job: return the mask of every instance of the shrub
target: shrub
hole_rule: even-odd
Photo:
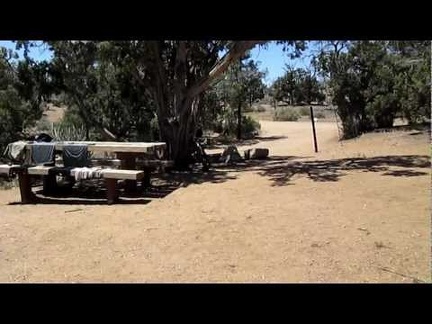
[[[53,124],[47,120],[46,119],[42,119],[38,121],[35,126],[35,133],[52,133]]]
[[[237,119],[235,113],[228,111],[223,115],[223,119],[219,120],[214,126],[213,131],[224,134],[230,136],[235,136],[237,133]],[[242,131],[242,135],[246,137],[252,137],[258,134],[261,127],[260,123],[251,117],[249,116],[242,116],[242,122],[241,127]]]
[[[305,106],[303,108],[302,106],[299,110],[300,115],[303,116],[310,116],[310,108]]]
[[[18,182],[16,178],[11,179],[7,179],[0,177],[0,190],[6,190],[11,189],[18,186]]]
[[[314,113],[314,117],[319,118],[325,118],[325,114],[322,112],[316,112],[318,113]]]
[[[259,122],[249,116],[246,116],[242,118],[242,126],[241,124],[242,130],[242,134],[246,135],[250,135],[250,134],[254,135],[258,134],[260,129],[261,129],[261,126]]]
[[[274,113],[273,118],[274,121],[297,121],[300,117],[299,113],[296,111],[292,109],[288,108],[277,108]]]
[[[84,127],[82,126],[78,126],[71,124],[63,122],[61,122],[53,125],[52,130],[52,135],[55,141],[84,141],[86,138],[86,132]]]
[[[262,106],[262,105],[258,105],[255,107],[255,111],[258,112],[264,112],[266,111],[265,107]]]

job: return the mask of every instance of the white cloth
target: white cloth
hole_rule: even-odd
[[[103,172],[103,168],[99,167],[81,167],[79,168],[73,168],[71,171],[71,175],[75,177],[75,180],[90,179],[95,178],[99,178],[101,177]]]
[[[9,143],[4,153],[4,156],[6,156],[10,159],[14,161],[23,160],[25,155],[25,149],[27,142],[23,141],[15,141],[17,142]]]

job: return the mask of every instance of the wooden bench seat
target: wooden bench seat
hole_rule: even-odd
[[[14,173],[14,171],[19,171],[23,169],[21,166],[22,165],[15,165],[3,164],[1,165],[0,166],[0,175],[4,175],[8,176],[8,177]]]
[[[105,169],[102,173],[103,178],[107,179],[128,180],[141,180],[144,176],[144,171],[136,170],[131,170],[111,169]]]
[[[27,168],[27,173],[30,175],[37,175],[46,176],[50,174],[50,170],[55,169],[55,167],[53,166],[45,166],[39,165],[41,166],[36,166]]]
[[[56,190],[56,175],[65,172],[65,168],[53,166],[35,166],[26,168],[18,165],[8,166],[10,165],[0,165],[0,172],[7,173],[14,168],[20,168],[27,172],[20,172],[19,175],[21,195],[21,199],[23,203],[30,203],[36,200],[31,188],[31,183],[30,178],[34,176],[43,176],[43,190],[44,194],[50,194]],[[107,192],[107,198],[108,204],[111,204],[118,200],[119,192],[117,189],[117,181],[120,180],[135,182],[143,179],[143,186],[150,186],[150,174],[153,167],[162,166],[173,166],[173,161],[147,160],[147,162],[143,164],[145,170],[130,170],[106,168],[101,172],[101,176],[105,181]],[[70,169],[70,175],[73,176],[74,169]]]
[[[128,170],[110,169],[106,169],[103,173],[103,177],[105,180],[107,191],[107,198],[108,204],[111,204],[118,200],[119,194],[117,187],[117,180],[125,180],[132,181],[141,180],[144,176],[145,172],[138,170]]]

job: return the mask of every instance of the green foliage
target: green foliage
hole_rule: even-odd
[[[86,129],[82,126],[77,126],[61,122],[53,125],[52,131],[52,135],[55,141],[82,141],[86,140]]]
[[[260,123],[251,117],[249,116],[243,116],[242,121],[241,128],[242,126],[242,132],[245,136],[246,137],[253,137],[254,135],[258,135],[259,131],[260,131],[261,127]]]
[[[305,116],[310,117],[310,107],[308,106],[303,106],[298,109],[298,114],[299,112],[300,116]],[[325,118],[325,114],[321,111],[316,111],[314,108],[314,117],[317,118]]]
[[[222,111],[222,101],[215,87],[206,91],[201,95],[201,99],[199,103],[199,112],[197,115],[197,123],[205,130],[221,131],[221,122],[220,122]]]
[[[393,41],[389,46],[397,58],[396,64],[398,68],[395,83],[396,92],[400,94],[400,104],[402,115],[412,124],[420,123],[425,119],[430,119],[431,93],[431,45],[430,41]]]
[[[32,106],[36,107],[41,101],[56,95],[57,104],[65,104],[73,113],[74,118],[80,120],[86,132],[86,139],[96,133],[120,140],[150,140],[159,139],[168,143],[170,157],[178,162],[188,160],[190,142],[203,109],[200,103],[202,95],[230,64],[234,63],[258,42],[252,41],[157,41],[50,41],[45,43],[53,52],[53,61],[34,63],[28,55],[30,46],[34,46],[34,42],[21,41],[17,42],[18,46],[23,47],[25,59],[19,68],[21,80],[27,78],[23,85],[28,85],[18,89]],[[264,90],[260,78],[248,77],[242,82],[231,85],[234,94],[223,100],[233,108],[243,108],[243,101],[250,104],[263,96]],[[298,55],[304,47],[304,42],[287,42],[283,42],[287,50],[294,47],[294,55]],[[254,62],[248,61],[242,72],[254,71]],[[221,50],[227,53],[220,59]],[[37,114],[25,114],[31,118]]]
[[[236,112],[231,109],[227,109],[222,111],[214,125],[213,131],[224,134],[229,136],[233,136],[237,134],[237,121],[238,123]],[[260,123],[251,117],[249,116],[242,116],[241,123],[241,130],[244,137],[249,138],[254,136],[258,134],[261,127]]]
[[[38,90],[31,83],[27,83],[27,76],[33,77],[30,65],[26,69],[22,69],[12,60],[17,58],[13,51],[8,51],[4,48],[0,47],[0,151],[3,152],[8,143],[21,139],[26,136],[25,132],[27,127],[31,126],[42,116],[41,101],[42,96],[38,94]]]
[[[19,185],[18,183],[18,179],[16,178],[4,178],[0,177],[0,190],[8,190],[14,188],[15,188]]]
[[[250,119],[245,120],[242,116],[239,122],[239,114],[245,111],[251,111],[253,102],[264,97],[265,86],[262,80],[264,73],[259,71],[257,63],[245,57],[243,61],[231,65],[225,75],[225,78],[218,82],[213,91],[214,101],[219,107],[218,111],[221,111],[221,103],[224,103],[225,111],[218,119],[216,115],[215,120],[220,120],[219,125],[215,125],[217,129],[222,128],[225,133],[230,133],[237,128],[237,137],[247,133],[251,134],[257,127]],[[224,126],[221,126],[223,120]],[[241,124],[239,130],[239,124]]]
[[[358,41],[356,42],[329,42],[313,60],[315,66],[324,77],[328,78],[333,104],[337,105],[337,112],[342,121],[343,133],[343,138],[352,138],[375,128],[392,127],[395,116],[400,115],[408,119],[409,123],[415,123],[425,118],[430,118],[430,42],[396,42],[374,41]]]
[[[325,114],[322,112],[317,112],[315,113],[314,111],[314,117],[322,119],[325,118]]]
[[[300,115],[303,116],[310,116],[310,108],[305,106],[303,108],[302,106],[299,110]]]
[[[299,117],[300,119],[300,114],[295,110],[291,108],[286,108],[279,107],[274,111],[273,120],[276,121],[298,121]]]
[[[265,107],[259,104],[259,105],[256,106],[254,110],[254,111],[259,112],[264,112],[266,111]]]
[[[95,42],[73,41],[58,41],[49,43],[54,53],[54,57],[52,61],[52,70],[56,73],[55,85],[61,92],[64,102],[73,111],[68,115],[75,120],[70,122],[75,126],[79,123],[86,131],[86,138],[104,129],[108,129],[120,140],[150,140],[151,136],[150,122],[155,109],[148,95],[140,89],[136,79],[131,78],[132,62],[124,57],[122,50],[127,50],[130,42]],[[59,96],[56,100],[63,99]]]
[[[275,100],[285,102],[291,105],[309,104],[314,101],[321,102],[326,98],[322,92],[322,87],[319,83],[316,77],[309,72],[303,69],[293,69],[288,66],[284,75],[275,80],[271,88],[271,94]]]
[[[34,133],[47,133],[51,135],[52,137],[52,134],[53,124],[47,120],[45,119],[40,119],[35,125],[35,129]]]

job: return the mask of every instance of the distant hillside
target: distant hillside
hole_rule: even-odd
[[[46,110],[44,111],[43,116],[40,120],[45,120],[51,123],[59,122],[62,119],[67,108],[66,106],[59,107],[54,105],[50,102],[47,106]]]
[[[37,122],[35,126],[27,130],[28,133],[31,134],[42,132],[46,132],[50,133],[52,128],[52,124],[61,121],[67,108],[66,106],[56,106],[52,103],[48,103],[45,108],[41,119]]]

